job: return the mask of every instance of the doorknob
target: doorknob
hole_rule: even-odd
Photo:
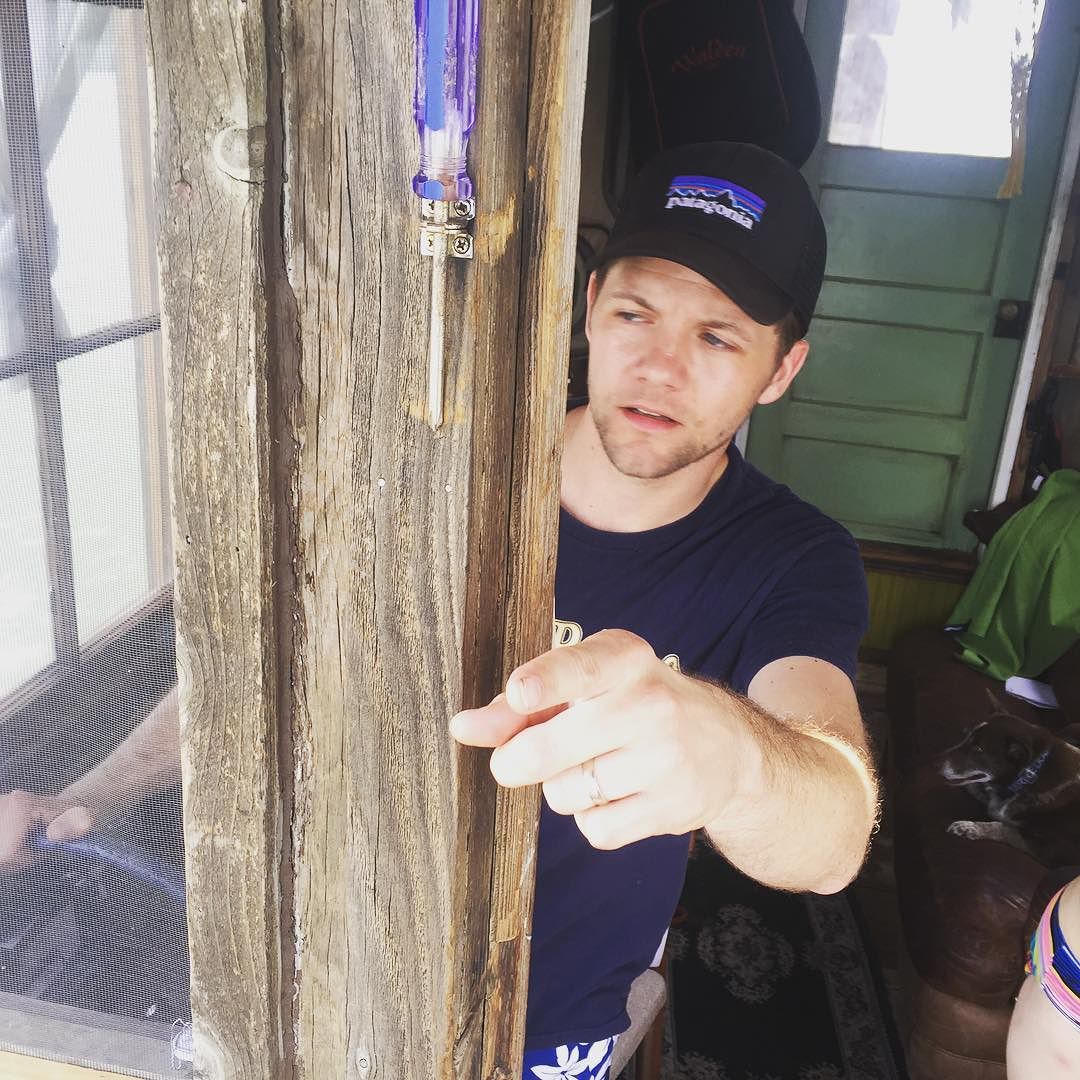
[[[1017,340],[1022,339],[1029,323],[1031,310],[1031,302],[1025,300],[1003,299],[998,302],[993,333],[994,338]]]

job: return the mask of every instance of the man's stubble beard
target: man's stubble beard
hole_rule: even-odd
[[[634,455],[631,449],[621,452],[611,433],[613,413],[601,414],[593,409],[593,420],[604,451],[613,467],[625,476],[640,479],[659,479],[673,474],[697,462],[730,444],[735,432],[718,435],[711,444],[691,443],[674,448],[669,460],[656,462],[647,467],[642,465],[636,466],[625,458]]]

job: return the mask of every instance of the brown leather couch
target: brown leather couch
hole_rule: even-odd
[[[1013,713],[1055,729],[1080,719],[1080,645],[1072,649],[1044,676],[1054,687],[1062,708],[1041,711],[1004,694],[1002,686],[954,659],[953,641],[937,629],[911,631],[894,646],[889,659],[887,695],[890,726],[889,786],[895,843],[896,878],[903,933],[910,962],[908,1064],[912,1080],[1005,1080],[1005,1044],[1013,999],[1022,979],[1026,941],[1047,900],[1061,883],[1080,873],[1080,850],[1074,866],[1048,868],[1020,850],[1001,843],[955,837],[945,831],[953,820],[984,820],[984,808],[963,789],[947,786],[937,770],[937,757],[994,709],[986,690],[991,688]]]

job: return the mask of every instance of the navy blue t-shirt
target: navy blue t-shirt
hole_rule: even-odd
[[[773,660],[796,655],[814,656],[836,665],[854,679],[857,647],[867,625],[866,585],[857,545],[845,529],[746,462],[732,445],[726,470],[700,505],[686,517],[656,529],[634,533],[613,533],[592,529],[562,510],[556,580],[556,640],[567,644],[605,628],[629,629],[649,642],[658,655],[688,674],[702,674],[744,693],[757,672]],[[544,801],[541,815],[525,1046],[530,1049],[603,1039],[629,1027],[625,1006],[631,982],[650,965],[675,908],[685,875],[689,836],[653,837],[614,851],[595,851],[581,834],[572,816],[555,815]]]

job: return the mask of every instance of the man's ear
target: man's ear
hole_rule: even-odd
[[[791,348],[782,359],[771,379],[757,399],[757,404],[770,404],[780,399],[792,381],[802,368],[809,354],[809,343],[804,338],[793,344]]]
[[[588,281],[586,301],[587,301],[587,308],[585,324],[585,332],[587,340],[591,343],[591,318],[598,291],[598,280],[596,271],[591,271]]]

